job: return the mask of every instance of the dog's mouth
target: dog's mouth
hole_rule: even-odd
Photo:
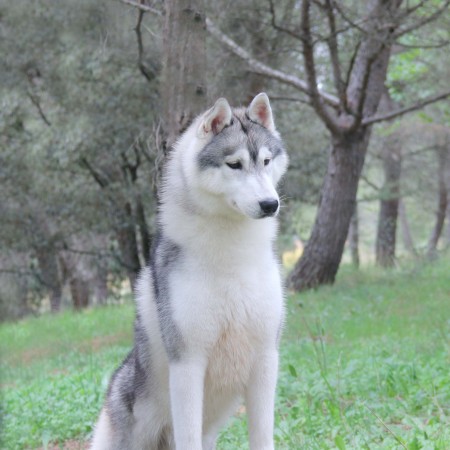
[[[278,211],[277,211],[273,213],[261,213],[257,219],[262,219],[272,217],[276,217],[278,215]]]

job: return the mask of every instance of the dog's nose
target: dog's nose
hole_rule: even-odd
[[[266,199],[259,202],[260,207],[265,216],[269,216],[274,214],[278,209],[279,203],[277,199]]]

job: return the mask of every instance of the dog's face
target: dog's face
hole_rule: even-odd
[[[197,188],[210,197],[215,206],[230,212],[256,219],[274,216],[279,212],[280,201],[276,189],[277,184],[287,168],[288,158],[280,138],[275,128],[267,94],[258,94],[247,109],[232,110],[226,100],[220,99],[201,119],[197,133],[200,139],[204,139],[206,143],[197,155]]]

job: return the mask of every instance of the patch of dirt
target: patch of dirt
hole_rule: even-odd
[[[50,443],[47,448],[47,450],[87,450],[89,447],[89,442],[85,441],[69,440],[63,443],[59,444],[60,443]],[[44,446],[39,448],[35,450],[44,450]]]
[[[95,352],[104,347],[109,346],[118,342],[129,336],[129,333],[119,333],[114,335],[102,336],[98,336],[81,343],[76,347],[83,351],[90,350]]]
[[[24,364],[28,364],[35,360],[36,359],[41,358],[41,359],[50,355],[51,354],[51,350],[50,349],[38,348],[31,348],[33,349],[26,350],[21,353],[21,362]]]
[[[106,336],[99,336],[79,342],[74,342],[72,349],[82,352],[90,351],[95,352],[99,351],[101,348],[112,345],[119,342],[125,338],[127,338],[131,335],[128,333],[120,333]],[[17,355],[11,362],[15,364],[27,365],[39,359],[45,359],[53,356],[58,353],[62,353],[63,349],[59,349],[57,350],[49,348],[31,348],[33,349],[26,350]]]

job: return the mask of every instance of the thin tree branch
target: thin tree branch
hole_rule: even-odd
[[[285,33],[292,37],[301,41],[303,38],[301,34],[292,30],[288,28],[283,27],[277,24],[274,5],[273,0],[269,0],[271,16],[271,21],[272,27],[278,31]]]
[[[145,11],[139,8],[138,13],[138,18],[135,30],[138,46],[138,66],[140,70],[143,75],[148,81],[152,81],[155,77],[156,74],[151,70],[144,64],[144,49],[141,29],[143,18]],[[144,5],[144,0],[140,0],[140,5]]]
[[[33,104],[37,109],[40,116],[46,125],[50,127],[51,123],[45,114],[40,103],[38,96],[34,95],[30,92],[28,92],[28,96]]]
[[[217,28],[213,22],[208,18],[206,18],[206,24],[208,32],[232,52],[246,62],[253,72],[260,74],[279,81],[285,84],[289,85],[310,96],[312,96],[307,83],[303,80],[293,75],[289,75],[279,70],[273,69],[265,64],[255,59],[243,48]],[[333,95],[319,90],[319,95],[324,102],[335,108],[339,106],[339,99]]]
[[[342,78],[337,39],[337,34],[335,18],[334,11],[334,1],[330,0],[326,0],[326,7],[329,26],[330,30],[330,34],[327,40],[332,65],[334,82],[342,107],[346,108],[345,87]]]
[[[363,119],[362,124],[366,126],[376,123],[392,119],[413,111],[420,109],[428,105],[436,102],[446,98],[450,96],[450,91],[447,91],[436,95],[422,100],[410,106],[406,107],[384,114],[377,115]]]
[[[350,62],[348,66],[347,72],[346,74],[345,85],[348,86],[350,79],[351,74],[355,63],[356,57],[358,53],[359,49],[361,45],[361,40],[360,40],[356,43],[354,51],[351,58]]]
[[[308,105],[309,106],[311,106],[311,102],[310,100],[293,97],[283,96],[272,95],[270,97],[271,102],[274,101],[279,101],[296,102]]]
[[[419,28],[433,21],[439,17],[448,7],[450,3],[450,0],[446,0],[442,7],[437,9],[434,13],[426,17],[421,20],[403,28],[399,28],[396,33],[393,34],[393,38],[395,39]]]
[[[82,157],[81,159],[80,157],[80,164],[87,169],[97,183],[102,189],[108,186],[109,183],[102,174],[99,173],[89,162],[86,157]]]
[[[145,4],[136,2],[131,0],[118,0],[125,4],[132,6],[144,12],[149,12],[156,15],[161,16],[164,14],[160,11]]]
[[[301,30],[303,38],[303,52],[304,66],[307,78],[309,93],[310,91],[311,102],[316,112],[328,128],[333,132],[338,132],[340,129],[336,121],[329,113],[324,104],[317,87],[317,79],[314,55],[314,50],[312,40],[310,22],[310,9],[311,5],[309,0],[303,0],[302,7]]]
[[[418,45],[410,44],[406,44],[398,42],[395,43],[395,45],[403,48],[410,49],[431,49],[442,48],[447,46],[450,44],[450,40],[444,40],[446,41],[442,41],[435,44],[416,44]]]
[[[363,174],[361,174],[361,180],[363,180],[369,186],[373,189],[378,192],[381,191],[381,187],[377,186],[376,184],[371,181]]]
[[[364,68],[364,73],[361,88],[361,93],[356,109],[356,120],[353,127],[355,127],[363,123],[363,116],[364,108],[368,91],[368,86],[371,74],[372,66],[385,48],[385,44],[381,43],[380,47],[371,57],[367,58],[366,65]]]
[[[415,5],[411,7],[405,9],[400,18],[403,19],[417,10],[422,7],[425,3],[429,1],[430,0],[421,0]]]
[[[351,27],[356,29],[360,31],[361,33],[366,34],[366,30],[358,23],[352,21],[344,11],[342,7],[338,2],[334,2],[334,6],[344,21],[348,23]],[[368,19],[362,19],[364,20],[360,20],[361,24],[365,23]]]

